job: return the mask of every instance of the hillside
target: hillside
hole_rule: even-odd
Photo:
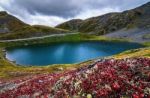
[[[33,26],[30,25],[25,23],[13,16],[8,14],[7,12],[3,11],[1,12],[0,13],[0,40],[15,39],[21,38],[36,37],[47,35],[53,34],[66,33],[70,31],[66,30],[58,29],[46,26],[37,25]]]
[[[80,19],[75,20],[75,19],[61,24],[55,27],[59,28],[71,30],[76,30],[80,32],[87,33],[89,33],[101,35],[116,31],[121,29],[126,28],[128,29],[136,27],[139,28],[150,28],[150,2],[147,3],[141,6],[134,9],[129,10],[119,13],[120,12],[109,13],[101,16],[95,17],[90,18],[85,20],[78,20]]]
[[[81,23],[84,21],[80,19],[74,19],[69,21],[68,21],[61,24],[55,27],[57,28],[61,28],[74,31],[78,31]]]
[[[30,26],[26,24],[15,17],[11,15],[10,16],[7,12],[3,11],[1,12],[0,13],[0,33],[10,33],[15,31],[19,29],[19,28],[23,28],[25,26]]]
[[[4,11],[0,12],[0,40],[3,40],[23,38],[37,37],[47,35],[65,33],[69,33],[70,31],[74,31],[78,32],[87,33],[98,35],[103,35],[120,30],[125,28],[128,29],[137,28],[141,29],[145,29],[150,28],[150,2],[148,2],[148,3],[134,9],[129,10],[122,12],[117,12],[105,14],[101,16],[95,17],[90,18],[85,20],[78,19],[74,19],[66,22],[59,25],[54,28],[46,26],[39,26],[41,25],[32,26],[23,22],[20,20]],[[111,37],[115,37],[113,36],[111,35]],[[127,35],[123,35],[123,37],[125,36]],[[142,37],[144,36],[146,35],[142,35]],[[120,37],[119,35],[118,39]]]

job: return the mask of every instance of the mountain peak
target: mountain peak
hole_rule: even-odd
[[[150,2],[147,2],[147,3],[142,6],[145,6],[147,5],[150,6]]]
[[[0,11],[0,16],[4,16],[9,14],[5,11]]]
[[[79,19],[73,19],[71,20],[66,22],[60,25],[56,26],[56,28],[60,28],[72,30],[74,31],[78,31],[78,30],[80,23],[82,23],[83,20]]]
[[[57,26],[59,28],[71,30],[78,30],[79,32],[88,33],[93,33],[101,35],[112,32],[125,28],[135,28],[133,27],[142,28],[149,28],[150,26],[150,2],[147,3],[141,6],[134,9],[123,11],[125,12],[117,13],[118,12],[109,13],[99,16],[90,18],[76,23],[74,21],[75,19],[61,24]],[[75,27],[77,28],[74,28]]]

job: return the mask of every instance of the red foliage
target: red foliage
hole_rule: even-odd
[[[101,59],[93,64],[92,65],[88,65],[78,69],[61,73],[49,74],[45,74],[23,79],[11,81],[3,83],[1,81],[0,86],[0,98],[6,98],[27,97],[34,97],[39,98],[41,97],[46,98],[51,97],[58,98],[64,98],[76,96],[83,97],[83,98],[87,96],[87,94],[91,94],[94,98],[100,98],[98,97],[106,98],[110,97],[113,98],[118,98],[123,96],[127,97],[140,98],[149,98],[150,96],[150,59],[148,58],[130,58],[128,59],[122,59],[118,60],[112,59]]]

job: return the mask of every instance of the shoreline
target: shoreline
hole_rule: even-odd
[[[4,57],[5,59],[13,64],[17,65],[16,66],[31,67],[37,67],[35,66],[40,67],[48,66],[57,65],[61,65],[59,64],[54,64],[40,65],[27,65],[17,64],[15,60],[14,61],[9,59],[10,58],[7,58],[6,54],[7,50],[5,49],[7,48],[7,47],[2,50],[4,53]],[[99,40],[86,40],[88,41],[85,40],[83,41],[78,41],[73,43],[87,42],[106,42],[110,43],[108,42],[121,43],[129,43],[138,44],[144,47],[143,48],[146,46],[140,43],[132,42],[122,41],[116,42],[118,41],[110,41],[104,40],[106,41],[101,40],[103,41]],[[95,58],[83,61],[74,63],[72,63],[72,65],[75,64],[79,64],[83,62],[87,62],[92,60],[96,60],[100,58],[106,58],[111,57],[114,55],[110,56],[98,57]],[[43,44],[36,44],[39,46],[47,45],[54,44],[65,43],[67,42],[56,42],[58,43],[53,42],[55,43]],[[16,47],[14,46],[12,47],[8,47],[11,48]],[[21,46],[15,46],[18,47],[23,47]],[[33,45],[29,45],[27,46],[31,46]],[[125,51],[120,52],[122,53],[123,52]],[[118,55],[119,54],[121,53],[118,53]],[[116,55],[117,55],[117,54],[113,54]],[[71,41],[70,43],[72,43]],[[126,51],[128,51],[127,49]]]
[[[19,73],[19,76],[17,77],[21,76],[22,76],[22,72],[24,77],[24,74],[31,75],[45,73],[60,72],[68,70],[73,69],[79,68],[83,66],[92,63],[90,62],[94,62],[99,59],[100,59],[99,57],[94,59],[92,59],[85,61],[73,64],[57,64],[42,66],[21,66],[17,64],[12,61],[9,61],[6,57],[6,48],[8,47],[1,47],[0,52],[0,58],[2,58],[1,62],[0,60],[0,65],[4,65],[2,67],[2,72],[0,72],[0,78],[9,78],[16,77],[13,73]],[[84,38],[86,39],[82,38],[79,38],[81,39],[74,41],[76,40],[69,40],[71,39],[67,40],[68,41],[73,42],[90,41],[96,41],[113,42],[125,42],[134,43],[136,42],[132,42],[124,40],[113,39],[109,39],[101,37],[97,37],[93,36],[95,37],[90,37],[90,39]],[[121,58],[127,58],[130,56],[128,56],[129,54],[126,55],[125,51],[123,51],[123,52],[112,56],[104,57],[102,58],[117,58],[118,60],[118,57]],[[148,47],[146,47],[142,49],[138,49],[137,54],[139,50],[139,52],[138,56],[146,55],[147,54],[143,51],[147,50],[146,51],[148,55],[150,53],[149,49],[145,49]],[[44,43],[46,44],[50,43],[49,44],[53,43],[66,42],[66,39],[65,41],[64,41],[63,37],[62,39],[55,42],[53,41],[48,42]],[[136,52],[133,52],[133,56],[131,55],[130,57],[134,57],[135,54],[136,56]],[[131,54],[132,54],[132,50],[127,50],[127,51],[131,51],[130,55]],[[19,46],[15,44],[13,45],[11,46]],[[38,43],[34,44],[31,45],[37,45]],[[77,38],[81,36],[82,35],[78,36],[77,37]],[[27,44],[30,45],[32,44]],[[125,54],[121,54],[124,53],[125,53]],[[119,56],[117,57],[118,54]],[[63,41],[61,40],[63,39]],[[42,44],[44,44],[43,42]],[[139,44],[138,42],[137,44]],[[22,45],[24,45],[23,43]],[[142,43],[141,45],[143,45]],[[145,44],[144,46],[146,46]],[[12,73],[10,73],[11,71]]]

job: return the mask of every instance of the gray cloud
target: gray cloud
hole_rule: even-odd
[[[82,18],[87,17],[87,15],[88,15],[88,17],[94,16],[93,14],[92,16],[92,11],[97,12],[104,13],[100,11],[108,12],[118,9],[117,11],[121,11],[133,8],[141,5],[149,1],[150,0],[0,0],[0,8],[3,9],[16,16],[18,16],[25,20],[29,20],[31,16],[34,17],[32,16],[40,17],[46,15],[44,16],[48,16],[57,17],[58,20],[58,17],[65,19],[70,19],[79,16],[82,16]],[[104,9],[112,9],[107,11],[106,10],[104,11]],[[97,16],[100,13],[96,13]],[[86,13],[89,13],[87,14],[86,16]],[[54,18],[52,19],[57,19],[55,18]],[[85,13],[85,16],[84,14]],[[78,17],[79,18],[81,17]]]
[[[81,7],[78,7],[81,5],[75,0],[12,0],[7,3],[9,4],[3,5],[5,4],[0,5],[5,9],[6,9],[11,12],[14,13],[20,14],[21,13],[25,11],[29,13],[30,14],[35,15],[37,13],[45,15],[49,15],[62,17],[67,18],[67,17],[71,17],[77,14],[81,11]]]
[[[66,18],[76,16],[76,15],[81,13],[83,10],[90,9],[101,9],[107,7],[113,8],[117,7],[121,9],[119,10],[123,10],[126,9],[131,8],[138,5],[139,4],[144,3],[150,0],[9,0],[8,3],[9,4],[0,4],[3,8],[8,10],[9,11],[13,13],[15,13],[19,14],[25,11],[29,13],[30,14],[35,15],[37,13],[45,15],[49,15],[62,17]],[[13,10],[14,9],[16,10]]]
[[[38,13],[47,15],[51,15],[65,17],[69,17],[74,15],[78,13],[76,12],[80,12],[79,11],[78,7],[67,0],[61,1],[63,0],[15,0],[14,5],[16,4],[16,7],[17,5],[20,9],[22,7],[23,9],[28,11],[30,14],[34,14]]]

